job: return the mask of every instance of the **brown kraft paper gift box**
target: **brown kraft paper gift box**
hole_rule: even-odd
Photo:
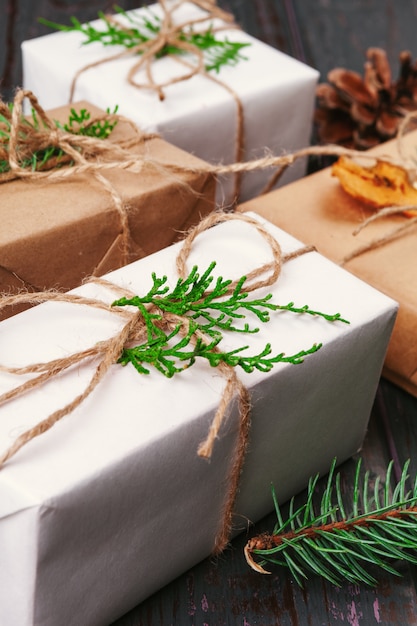
[[[365,219],[374,213],[373,209],[344,192],[337,178],[331,175],[331,168],[326,168],[280,189],[238,206],[239,212],[254,211],[305,243],[314,245],[321,254],[341,265],[344,258],[364,245],[391,232],[395,228],[410,219],[401,215],[382,218],[368,225],[355,236],[353,232]],[[378,248],[363,253],[344,264],[345,269],[400,303],[399,311],[384,365],[383,376],[417,397],[417,234],[414,226],[404,234]],[[372,154],[384,155],[395,158],[399,157],[397,140],[392,140],[368,151]],[[417,130],[403,136],[403,147],[408,156],[417,155]]]
[[[66,291],[77,286],[90,275],[102,275],[137,259],[157,251],[182,238],[185,231],[214,209],[215,182],[212,176],[201,171],[202,161],[158,137],[136,142],[134,127],[128,120],[120,119],[108,139],[103,140],[121,145],[128,140],[132,159],[139,158],[144,155],[162,165],[160,169],[147,166],[137,173],[116,168],[101,172],[122,199],[128,216],[129,230],[129,258],[124,257],[121,244],[121,220],[110,194],[90,173],[76,175],[54,182],[47,179],[32,181],[16,179],[0,184],[0,291],[9,293],[24,289],[39,291],[53,288]],[[66,122],[71,108],[88,110],[92,118],[103,114],[101,110],[86,101],[47,111],[49,119]],[[168,174],[162,170],[164,164],[178,164],[178,172]],[[6,312],[2,317],[7,317],[18,311],[17,307]],[[181,165],[197,170],[182,172]]]

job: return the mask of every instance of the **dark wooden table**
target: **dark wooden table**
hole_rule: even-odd
[[[417,624],[417,569],[404,563],[397,564],[401,577],[380,573],[378,586],[374,588],[345,584],[338,588],[313,576],[301,590],[286,571],[276,569],[271,577],[261,576],[247,568],[242,552],[247,536],[239,536],[219,559],[202,562],[117,621],[112,626],[188,625],[243,626],[321,626],[339,624],[350,626],[393,625],[403,626]],[[379,45],[387,51],[395,77],[397,73],[399,51],[407,49],[417,56],[417,0],[221,0],[219,4],[233,12],[238,21],[247,32],[318,69],[324,81],[328,70],[336,66],[347,67],[362,72],[366,48]],[[70,15],[75,15],[83,21],[95,18],[98,10],[110,9],[114,2],[94,0],[88,2],[59,0],[0,0],[0,92],[4,100],[11,99],[14,89],[22,83],[20,51],[20,41],[45,33],[46,29],[36,23],[39,15],[59,22],[67,22]],[[374,474],[383,473],[390,459],[394,459],[396,476],[406,459],[411,458],[410,474],[417,474],[417,400],[385,380],[381,380],[370,421],[368,434],[361,454],[365,467]],[[351,459],[340,468],[346,485],[352,480],[354,463]],[[257,533],[272,528],[275,517],[271,514],[252,529]],[[143,3],[133,0],[120,0],[119,5],[126,9],[135,8]]]

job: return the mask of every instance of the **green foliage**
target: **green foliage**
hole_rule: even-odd
[[[161,29],[161,19],[148,8],[143,8],[140,13],[130,12],[128,13],[116,5],[114,11],[127,20],[129,26],[125,29],[117,23],[113,23],[102,11],[97,14],[102,23],[103,29],[98,29],[90,23],[83,24],[76,18],[72,16],[70,26],[55,23],[39,17],[40,22],[48,27],[63,31],[73,31],[80,32],[85,38],[83,45],[94,43],[99,43],[104,46],[122,46],[128,49],[133,48],[154,39]],[[232,42],[226,39],[218,39],[211,28],[204,32],[195,32],[191,30],[179,34],[179,39],[192,45],[204,52],[206,71],[214,71],[218,73],[221,67],[225,65],[235,66],[240,60],[247,60],[240,51],[251,44],[247,43]],[[172,45],[167,45],[155,56],[159,58],[168,55],[179,55],[185,53],[181,49]]]
[[[268,343],[259,354],[248,356],[241,353],[249,347],[242,347],[229,352],[222,352],[218,348],[224,330],[245,333],[256,333],[260,328],[253,328],[244,320],[246,313],[253,313],[260,322],[269,322],[271,311],[283,311],[320,316],[329,321],[338,321],[349,323],[338,314],[329,315],[311,310],[306,306],[296,309],[291,302],[284,306],[271,303],[271,294],[257,299],[249,299],[249,293],[243,290],[246,277],[242,277],[230,292],[231,281],[218,277],[214,283],[213,270],[215,266],[214,262],[200,275],[195,265],[186,279],[179,278],[172,292],[167,284],[167,277],[157,278],[156,273],[152,274],[153,286],[144,297],[122,298],[114,302],[113,306],[135,306],[141,313],[146,330],[146,343],[130,348],[125,348],[119,361],[123,365],[130,363],[141,373],[150,373],[145,364],[153,365],[168,378],[194,364],[197,357],[205,358],[214,368],[221,363],[234,367],[238,366],[249,373],[256,369],[263,372],[270,371],[274,364],[281,362],[296,364],[302,363],[304,357],[317,351],[322,344],[316,344],[295,354],[287,356],[283,353],[271,357],[271,347]],[[164,323],[164,315],[177,316],[175,324],[168,331]]]
[[[81,109],[78,114],[73,107],[70,112],[69,118],[66,124],[62,125],[57,121],[54,122],[58,127],[70,133],[101,139],[107,139],[117,124],[117,119],[110,121],[108,118],[98,119],[91,123],[90,124],[91,115],[87,109]],[[117,113],[118,107],[117,105],[111,114],[114,115]],[[110,114],[109,107],[105,113]]]
[[[65,153],[61,148],[54,146],[48,146],[32,152],[27,149],[36,144],[36,134],[48,128],[38,118],[36,111],[32,108],[30,120],[22,116],[19,137],[19,151],[21,168],[28,168],[34,171],[47,168],[49,162],[53,160],[55,168],[63,164],[71,165],[72,161],[67,158]],[[87,109],[82,109],[78,112],[72,107],[67,121],[65,125],[54,119],[55,126],[68,133],[101,139],[107,139],[117,123],[117,120],[100,119],[90,122],[91,116]],[[7,108],[11,115],[0,114],[0,174],[10,171],[7,155],[9,146],[11,127],[11,119],[14,103],[10,103]],[[117,105],[111,114],[117,113]],[[111,110],[107,109],[107,115]]]
[[[309,572],[321,576],[337,586],[343,581],[373,585],[378,582],[365,567],[370,565],[378,567],[392,574],[398,575],[391,562],[400,559],[417,565],[417,478],[410,492],[407,487],[409,461],[405,463],[399,482],[391,489],[393,463],[389,463],[384,485],[378,475],[373,485],[368,471],[361,477],[361,460],[357,464],[349,513],[342,494],[340,474],[335,475],[335,459],[329,473],[327,483],[318,505],[313,504],[319,476],[310,479],[305,503],[296,508],[294,497],[290,502],[288,514],[284,519],[274,491],[273,496],[277,521],[271,535],[261,535],[249,541],[245,549],[245,554],[250,565],[262,573],[268,573],[262,567],[268,563],[287,567],[296,581],[301,587]],[[255,562],[252,556],[257,556],[259,561]]]

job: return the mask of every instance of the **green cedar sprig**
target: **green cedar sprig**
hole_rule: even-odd
[[[98,119],[91,123],[90,124],[91,114],[87,109],[83,108],[78,112],[73,108],[71,108],[69,116],[68,122],[62,125],[59,121],[55,121],[55,124],[60,128],[68,132],[73,134],[86,136],[101,139],[107,139],[117,124],[118,120],[115,117],[111,122],[108,118]],[[107,114],[115,115],[118,110],[118,106],[116,105],[111,114],[109,108],[105,109]]]
[[[283,311],[320,316],[329,321],[338,321],[349,323],[338,314],[331,315],[311,310],[308,306],[294,307],[293,302],[283,306],[271,302],[271,294],[255,299],[249,299],[249,293],[244,290],[245,276],[239,279],[234,288],[229,292],[232,281],[218,277],[214,282],[213,271],[216,265],[214,261],[200,276],[197,265],[193,267],[187,278],[179,278],[174,288],[170,292],[166,276],[159,278],[152,273],[153,286],[145,296],[124,297],[113,302],[113,306],[134,306],[140,310],[146,329],[147,342],[124,350],[119,361],[123,365],[131,363],[139,373],[148,374],[149,370],[144,364],[152,365],[168,378],[194,364],[198,356],[204,358],[215,368],[222,362],[233,367],[239,367],[249,373],[256,369],[263,372],[270,371],[275,364],[282,362],[298,364],[303,362],[304,357],[317,351],[322,344],[315,344],[309,348],[288,356],[282,353],[272,356],[269,342],[259,354],[248,356],[241,353],[249,347],[244,346],[229,352],[223,352],[217,348],[222,338],[222,330],[244,333],[256,333],[260,328],[252,328],[244,319],[247,313],[252,313],[262,322],[269,322],[271,311]],[[163,326],[163,313],[169,313],[186,319],[186,326],[180,322],[168,333]]]
[[[104,29],[98,29],[90,23],[82,24],[76,17],[71,17],[71,25],[63,25],[52,22],[43,18],[39,18],[39,22],[51,28],[66,32],[71,31],[79,32],[86,38],[82,45],[87,45],[91,43],[99,43],[104,46],[123,46],[128,49],[147,42],[154,38],[159,33],[161,26],[161,19],[148,8],[143,8],[140,13],[132,12],[128,13],[119,6],[114,6],[115,12],[127,20],[129,24],[129,29],[121,28],[118,23],[112,23],[102,11],[97,14],[102,23]],[[205,32],[196,32],[192,30],[180,33],[179,39],[192,45],[204,52],[205,58],[205,71],[214,71],[218,73],[223,65],[233,66],[247,58],[240,52],[251,43],[232,42],[227,39],[218,39],[210,28]],[[183,50],[172,45],[167,45],[155,56],[159,58],[168,55],[177,55],[184,54]]]
[[[296,508],[294,497],[290,502],[288,513],[284,520],[274,489],[272,492],[277,522],[271,535],[264,534],[250,540],[245,547],[245,553],[248,563],[260,573],[269,573],[264,568],[265,563],[287,567],[298,584],[302,586],[309,573],[320,576],[336,585],[340,585],[343,581],[376,585],[377,581],[366,568],[373,565],[395,575],[399,575],[391,562],[400,559],[417,565],[417,477],[411,490],[407,490],[409,460],[404,464],[400,481],[391,489],[393,462],[388,465],[384,484],[379,476],[371,481],[369,471],[361,477],[361,459],[356,467],[350,512],[342,494],[340,474],[335,475],[336,459],[332,464],[325,489],[317,507],[313,503],[319,476],[310,479],[305,503]]]
[[[57,127],[71,134],[92,137],[98,139],[107,139],[116,125],[118,120],[99,119],[91,122],[91,113],[84,108],[78,112],[72,107],[67,122],[63,124],[55,119],[54,123]],[[44,169],[53,158],[55,167],[61,164],[69,165],[73,162],[67,158],[65,153],[62,149],[55,146],[48,146],[21,158],[21,168],[28,168],[34,171]],[[0,174],[11,171],[7,157],[10,138],[13,103],[9,103],[7,107],[10,115],[0,114]],[[32,108],[30,119],[22,117],[22,127],[20,133],[20,138],[25,154],[27,150],[24,144],[26,138],[32,142],[35,133],[47,127],[39,119],[36,111]],[[112,114],[117,112],[118,108],[116,105]],[[111,114],[108,108],[106,113]]]

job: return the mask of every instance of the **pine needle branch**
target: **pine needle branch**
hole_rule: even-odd
[[[169,378],[194,364],[197,358],[205,358],[213,368],[223,363],[232,367],[240,367],[249,374],[254,371],[269,372],[276,363],[300,364],[308,356],[320,349],[321,344],[315,344],[292,355],[281,353],[271,356],[271,346],[268,342],[260,353],[253,355],[242,354],[248,346],[225,352],[218,348],[225,330],[243,333],[255,333],[259,331],[259,327],[252,327],[245,319],[246,313],[252,313],[260,322],[268,322],[272,311],[283,311],[321,316],[328,321],[338,321],[349,323],[338,314],[330,315],[311,310],[307,307],[295,308],[292,303],[284,306],[271,303],[271,293],[264,297],[251,300],[248,292],[244,290],[245,276],[238,280],[234,289],[229,289],[232,281],[213,277],[213,271],[216,265],[213,261],[200,276],[197,265],[193,267],[187,278],[179,278],[172,291],[168,285],[166,276],[159,278],[152,273],[153,285],[145,296],[124,297],[113,302],[113,306],[132,306],[138,308],[141,313],[146,333],[146,341],[135,346],[125,348],[119,360],[122,365],[131,363],[140,374],[149,374],[148,364],[152,366]],[[166,324],[166,315],[174,316],[175,324]]]
[[[296,582],[301,586],[311,573],[322,577],[335,585],[340,585],[343,581],[376,585],[377,581],[366,568],[370,564],[395,575],[399,575],[391,563],[400,559],[417,565],[417,479],[411,491],[407,489],[409,461],[404,464],[400,481],[391,489],[393,462],[388,465],[384,486],[378,476],[372,488],[369,471],[361,479],[361,460],[357,463],[354,480],[351,507],[351,513],[347,513],[347,506],[342,495],[340,474],[335,475],[336,460],[334,460],[319,505],[313,504],[319,476],[310,479],[305,503],[295,509],[295,499],[291,498],[288,515],[284,518],[273,488],[272,493],[277,521],[272,534],[263,534],[253,538],[246,544],[244,551],[247,562],[255,571],[266,574],[271,573],[263,567],[268,563],[288,568]]]
[[[99,43],[104,46],[122,46],[128,49],[138,46],[153,40],[160,30],[162,20],[147,7],[143,7],[140,12],[127,12],[115,5],[115,13],[123,18],[129,26],[124,27],[116,21],[111,20],[102,12],[98,13],[102,28],[97,28],[90,23],[82,24],[76,17],[71,17],[71,25],[64,25],[49,21],[43,18],[39,18],[39,22],[48,27],[65,32],[72,31],[81,33],[85,39],[83,45],[94,43]],[[188,43],[202,51],[205,57],[205,68],[207,72],[212,71],[219,72],[222,66],[228,65],[233,66],[246,58],[240,51],[251,44],[231,41],[227,39],[219,39],[211,28],[203,32],[196,32],[191,29],[179,33],[179,40]],[[169,55],[182,55],[184,51],[173,45],[167,44],[156,55],[156,59]]]

